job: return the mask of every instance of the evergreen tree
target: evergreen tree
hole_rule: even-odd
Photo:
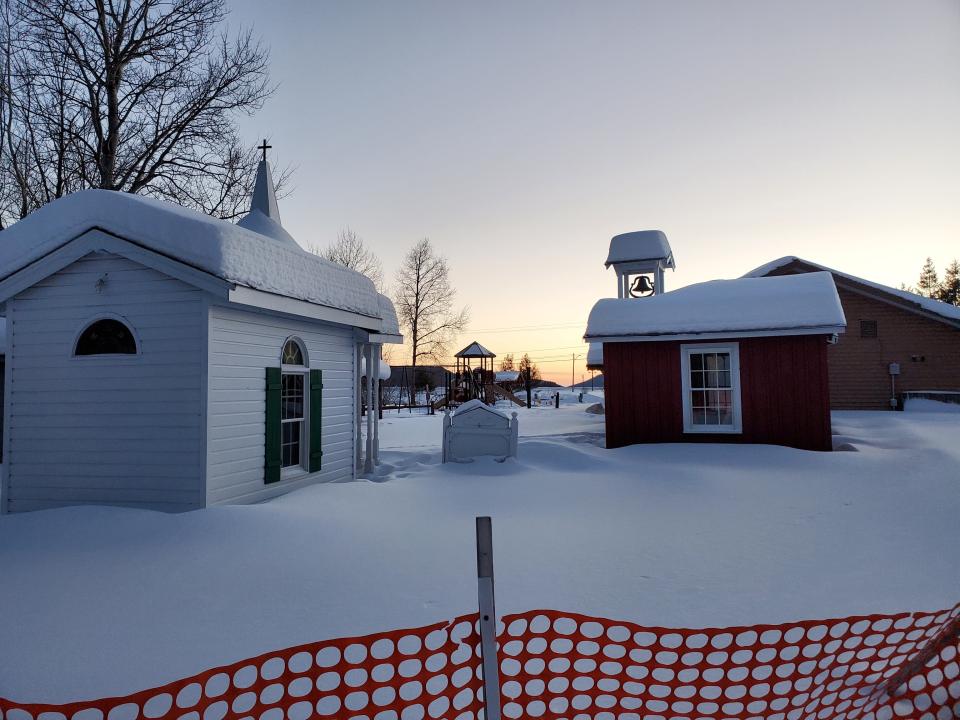
[[[960,264],[957,259],[954,259],[951,264],[947,266],[944,278],[939,288],[938,299],[951,304],[960,306]]]
[[[928,257],[924,264],[918,281],[917,292],[924,297],[935,298],[939,295],[940,286],[935,265],[932,258]]]

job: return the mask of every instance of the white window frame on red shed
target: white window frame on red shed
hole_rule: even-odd
[[[684,433],[713,433],[736,434],[742,433],[742,417],[739,348],[739,342],[714,344],[684,344],[680,345],[681,355],[681,379]],[[691,355],[726,354],[730,359],[730,387],[723,386],[705,387],[693,387],[691,372]],[[724,424],[707,424],[695,423],[693,397],[694,392],[731,392],[731,422]],[[705,404],[712,409],[712,405],[708,399]],[[712,369],[709,372],[727,372]]]

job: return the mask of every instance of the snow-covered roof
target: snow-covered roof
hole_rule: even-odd
[[[588,368],[598,368],[603,366],[603,344],[600,342],[589,343],[586,364]]]
[[[379,365],[379,372],[378,379],[382,381],[386,381],[390,378],[392,370],[391,366],[381,359]],[[366,357],[361,357],[361,377],[366,377],[367,373]]]
[[[510,415],[494,407],[487,405],[482,401],[478,399],[473,399],[464,403],[455,409],[452,413],[454,417],[466,415],[468,413],[480,410],[499,416],[510,421]]]
[[[915,304],[920,308],[955,322],[960,320],[960,307],[934,299],[921,296],[911,292],[894,288],[867,280],[794,256],[785,256],[770,262],[746,273],[743,277],[764,277],[769,273],[793,262],[799,262],[853,282],[864,285]]]
[[[623,263],[662,259],[666,261],[664,267],[674,268],[674,262],[671,249],[665,234],[659,230],[648,230],[626,233],[615,236],[611,239],[605,267],[618,263]]]
[[[805,334],[842,332],[846,322],[832,276],[825,271],[810,274],[711,281],[692,285],[646,299],[600,299],[590,312],[585,339],[592,341],[626,341],[634,339],[669,339],[677,335],[719,337],[777,334]]]
[[[276,239],[168,202],[130,194],[104,190],[86,190],[52,201],[3,231],[0,243],[0,279],[13,274],[91,229],[100,229],[234,284],[374,318],[381,318],[389,308],[368,277],[303,250],[297,243],[279,243]]]
[[[520,371],[516,370],[502,370],[494,373],[494,378],[495,382],[515,382],[519,379]]]
[[[475,341],[454,355],[455,357],[468,358],[475,358],[482,357],[491,358],[496,357],[496,355]]]
[[[379,312],[382,324],[381,334],[385,334],[400,335],[400,330],[398,318],[394,305],[390,298],[383,294],[378,294],[378,300]]]
[[[253,209],[237,223],[237,225],[251,231],[289,245],[299,248],[294,238],[276,221],[272,219],[257,209]]]

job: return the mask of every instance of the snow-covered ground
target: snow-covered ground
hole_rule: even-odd
[[[520,459],[500,463],[488,458],[461,465],[439,465],[440,416],[387,415],[382,426],[383,464],[373,481],[315,486],[259,506],[217,508],[178,515],[114,508],[71,508],[0,517],[0,696],[19,701],[59,702],[128,693],[262,652],[313,640],[417,625],[452,617],[476,607],[473,516],[493,515],[499,612],[553,608],[659,625],[711,626],[948,607],[960,599],[956,578],[960,575],[960,413],[835,413],[835,432],[857,452],[814,453],[769,446],[655,445],[603,450],[603,417],[583,413],[586,404],[569,403],[560,408],[521,409]]]

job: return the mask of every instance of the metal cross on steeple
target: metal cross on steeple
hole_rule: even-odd
[[[267,140],[264,138],[262,145],[256,147],[262,150],[262,160],[266,162],[266,154],[267,150],[272,148],[272,146],[267,144]]]

